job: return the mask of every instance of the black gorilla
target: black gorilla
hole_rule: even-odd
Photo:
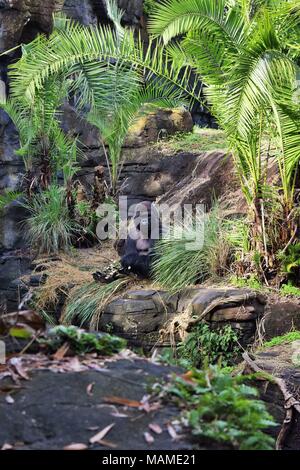
[[[137,204],[133,218],[128,228],[128,237],[125,241],[122,252],[121,265],[125,272],[131,272],[141,277],[146,278],[150,277],[151,273],[151,266],[153,259],[155,241],[161,236],[162,229],[158,213],[155,208],[155,206],[148,201],[144,201],[144,202]]]
[[[159,239],[163,231],[158,211],[148,200],[137,205],[133,217],[128,227],[128,234],[127,239],[121,239],[114,245],[121,257],[121,269],[116,269],[111,266],[104,272],[96,271],[93,275],[94,280],[103,283],[108,283],[118,279],[121,275],[132,273],[144,278],[149,278],[151,274],[151,266],[154,255],[154,247],[157,239]]]

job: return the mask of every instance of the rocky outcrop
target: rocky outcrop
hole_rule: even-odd
[[[196,287],[180,293],[172,295],[165,291],[147,290],[129,291],[121,298],[114,300],[106,307],[99,324],[99,328],[104,330],[108,328],[116,334],[127,338],[130,342],[148,347],[169,345],[167,337],[161,342],[159,331],[169,322],[177,317],[180,323],[180,317],[189,307],[192,316],[200,316],[206,308],[218,301],[218,303],[205,318],[211,325],[213,329],[229,324],[239,333],[240,343],[245,346],[253,342],[256,330],[256,321],[263,316],[266,302],[265,297],[258,295],[251,298],[251,291],[242,289],[224,288],[200,288]],[[244,300],[233,300],[238,296],[245,296]]]
[[[261,332],[266,340],[268,340],[274,337],[283,335],[293,330],[297,330],[300,331],[300,300],[295,299],[288,301],[281,300],[274,302],[270,303],[263,319],[260,326]]]
[[[261,397],[266,403],[270,412],[278,426],[270,429],[270,434],[279,439],[277,443],[280,449],[289,450],[300,450],[300,408],[299,404],[300,394],[300,341],[296,341],[283,344],[266,349],[261,349],[252,356],[250,362],[254,365],[249,368],[249,362],[245,372],[259,372],[260,371],[268,375],[266,380],[261,373],[255,384],[259,388]],[[275,377],[275,381],[272,377]],[[284,390],[285,396],[283,395]]]
[[[139,119],[132,127],[124,147],[131,147],[135,148],[139,147],[143,147],[150,143],[154,143],[161,139],[174,134],[177,132],[191,132],[194,124],[190,112],[184,109],[166,110],[162,109],[156,112],[153,112]]]
[[[193,438],[191,433],[182,436],[180,440],[172,439],[167,425],[178,417],[178,409],[171,404],[161,407],[155,406],[147,411],[139,408],[139,404],[149,392],[149,384],[166,380],[169,374],[176,369],[151,363],[145,359],[140,359],[132,354],[128,358],[114,357],[107,361],[99,358],[89,362],[91,367],[81,366],[77,358],[69,359],[53,368],[53,361],[43,370],[28,371],[30,380],[22,387],[1,382],[2,386],[13,390],[13,403],[9,404],[5,399],[4,393],[0,394],[0,421],[6,425],[0,427],[0,449],[6,443],[16,449],[31,450],[60,450],[73,443],[83,443],[88,448],[100,450],[164,450],[187,450],[193,448]],[[90,438],[113,423],[112,428],[103,443],[90,444]],[[120,404],[109,404],[109,398],[113,396],[134,406],[125,407]],[[158,434],[151,431],[151,424],[155,423],[162,431]],[[153,442],[150,446],[145,437],[146,432],[152,436]],[[207,445],[198,441],[198,446],[204,449]],[[212,442],[208,448],[217,447]],[[69,361],[68,373],[66,370]]]

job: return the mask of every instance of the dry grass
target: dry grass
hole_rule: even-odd
[[[101,270],[105,268],[110,264],[118,260],[118,257],[111,243],[102,246],[100,250],[92,249],[77,250],[70,256],[66,255],[62,255],[53,260],[48,258],[36,260],[36,273],[41,271],[47,276],[45,283],[38,288],[35,298],[35,309],[50,319],[49,313],[54,311],[60,302],[63,302],[62,311],[60,321],[62,323],[70,324],[74,321],[84,324],[89,324],[91,328],[97,328],[101,314],[104,310],[106,305],[118,297],[124,296],[129,289],[152,288],[150,281],[142,281],[130,277],[126,277],[108,284],[102,284],[94,281],[92,275],[97,270]]]
[[[42,271],[47,277],[45,283],[39,287],[35,302],[35,308],[38,310],[46,310],[55,308],[62,296],[69,296],[71,292],[88,283],[93,282],[92,273],[96,270],[101,270],[108,264],[116,261],[118,257],[111,244],[107,244],[99,249],[92,249],[76,250],[70,255],[60,255],[55,261],[48,258],[40,259],[36,260],[36,272]]]

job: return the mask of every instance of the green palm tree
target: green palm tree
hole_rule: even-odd
[[[57,78],[52,76],[45,83],[43,88],[38,91],[34,104],[20,96],[11,97],[0,103],[0,107],[5,110],[12,120],[19,134],[20,147],[15,153],[23,158],[26,171],[25,179],[27,182],[27,192],[31,192],[31,187],[36,186],[42,189],[46,189],[58,170],[62,170],[66,181],[72,176],[76,163],[76,142],[72,141],[65,135],[60,126],[58,109],[66,92],[66,85]]]
[[[294,239],[296,224],[292,217],[295,192],[295,184],[300,158],[300,123],[299,104],[294,100],[297,73],[299,73],[300,5],[298,1],[278,0],[165,0],[159,4],[150,21],[150,29],[154,35],[162,37],[167,48],[174,61],[194,67],[206,86],[206,96],[220,125],[225,131],[236,165],[244,193],[253,217],[252,241],[254,249],[265,255],[266,263],[270,262],[268,251],[284,247]],[[270,161],[269,155],[271,147],[275,154],[281,180],[278,192],[282,213],[277,228],[280,232],[275,243],[270,234],[266,233],[266,200],[269,196],[268,180]]]
[[[78,107],[89,103],[93,111],[103,109],[104,90],[111,89],[111,77],[108,70],[125,70],[133,75],[136,86],[143,90],[143,85],[155,81],[161,97],[166,86],[176,94],[176,98],[187,97],[190,102],[201,99],[200,80],[206,85],[206,96],[221,127],[225,130],[236,165],[244,194],[252,215],[252,248],[265,256],[267,264],[272,253],[294,241],[296,225],[292,216],[296,176],[300,158],[299,105],[295,100],[295,81],[299,66],[299,39],[300,5],[296,0],[162,0],[151,18],[150,27],[155,37],[151,38],[147,47],[133,30],[103,26],[97,27],[85,27],[60,17],[56,28],[49,38],[40,36],[28,46],[20,60],[11,67],[10,75],[12,96],[18,99],[22,97],[33,104],[49,78],[60,76],[72,82],[71,88],[78,97]],[[268,228],[266,200],[271,208],[274,204],[269,201],[269,194],[275,194],[268,187],[269,165],[274,159],[272,155],[274,145],[276,152],[276,163],[279,168],[281,181],[276,193],[276,207],[282,207],[281,215],[273,216],[271,227],[276,229],[276,241],[272,240]],[[124,82],[114,89],[114,98],[122,96]],[[166,47],[159,41],[160,36]],[[265,144],[270,151],[265,152]],[[113,107],[112,115],[117,108]]]

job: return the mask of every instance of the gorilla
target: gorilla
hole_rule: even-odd
[[[124,271],[128,273],[131,272],[141,277],[146,278],[150,277],[151,273],[151,266],[153,259],[155,242],[161,237],[162,229],[159,216],[154,204],[148,201],[144,201],[136,205],[134,214],[128,228],[128,237],[125,241],[122,251],[121,264]]]
[[[154,248],[156,241],[160,238],[163,231],[159,213],[154,204],[148,201],[144,201],[136,205],[134,214],[127,228],[127,238],[119,240],[114,244],[121,258],[121,268],[116,270],[113,266],[109,266],[104,272],[96,271],[93,275],[94,280],[99,282],[106,283],[112,282],[125,274],[134,274],[141,278],[149,278],[151,275],[151,267],[154,256]]]

